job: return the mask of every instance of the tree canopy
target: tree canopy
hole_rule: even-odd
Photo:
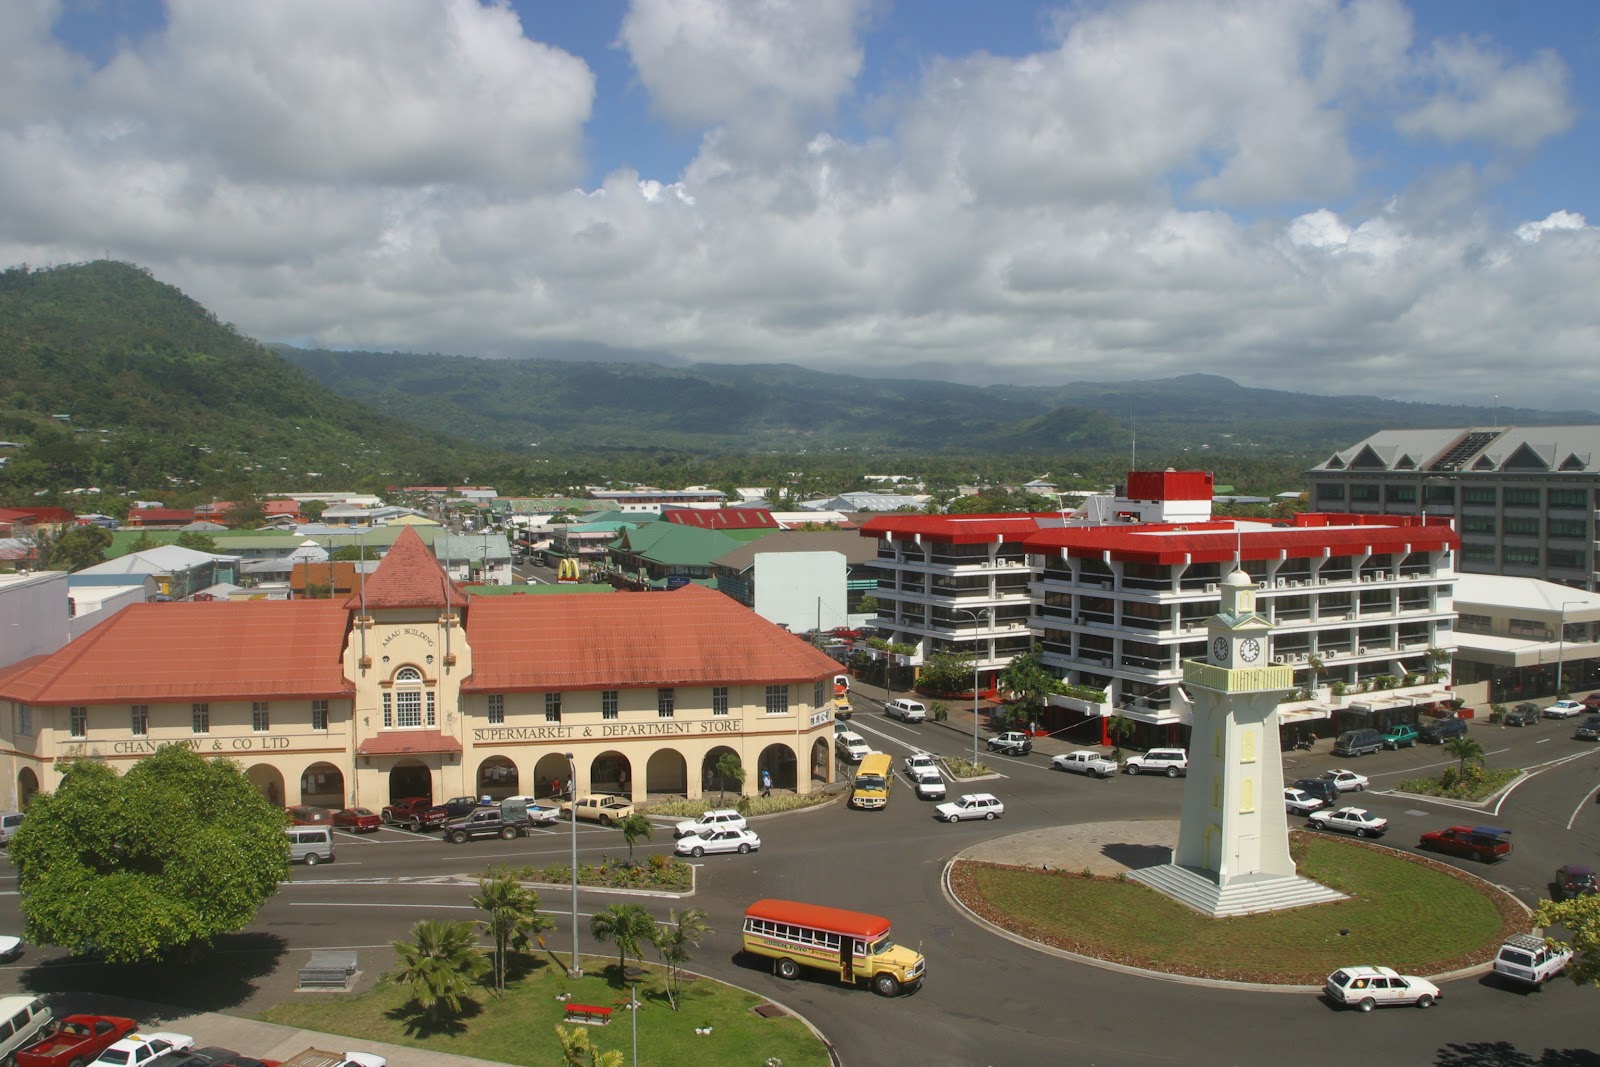
[[[1559,902],[1543,901],[1534,919],[1541,928],[1559,926],[1570,932],[1570,938],[1563,943],[1574,950],[1575,956],[1566,973],[1577,984],[1600,985],[1600,895],[1582,895]]]
[[[232,760],[202,758],[184,744],[163,746],[121,776],[102,762],[82,758],[69,764],[58,791],[36,795],[8,851],[17,870],[27,939],[116,963],[148,961],[205,945],[218,935],[244,928],[289,873],[284,814],[265,799]]]

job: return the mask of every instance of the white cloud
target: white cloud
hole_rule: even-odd
[[[1476,140],[1520,150],[1529,149],[1572,126],[1575,115],[1566,98],[1567,69],[1557,55],[1542,51],[1525,64],[1508,64],[1498,52],[1471,40],[1438,43],[1421,66],[1421,73],[1432,76],[1441,84],[1436,94],[1417,109],[1400,116],[1395,125],[1404,133],[1431,136],[1446,142]]]
[[[1527,242],[1536,242],[1546,233],[1557,231],[1580,231],[1587,228],[1587,222],[1583,215],[1568,211],[1557,211],[1543,219],[1526,223],[1518,226],[1515,232],[1518,237]]]

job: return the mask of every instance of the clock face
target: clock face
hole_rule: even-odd
[[[1229,651],[1229,641],[1224,637],[1219,636],[1213,640],[1212,649],[1212,658],[1219,663],[1227,662]]]
[[[1246,639],[1239,645],[1239,656],[1242,661],[1248,663],[1254,662],[1260,654],[1260,643],[1255,639]]]

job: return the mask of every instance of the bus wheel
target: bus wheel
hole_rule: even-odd
[[[786,958],[781,958],[775,961],[774,970],[779,977],[788,980],[796,980],[799,976],[799,967],[793,960]]]
[[[898,994],[900,987],[898,980],[892,975],[886,973],[877,975],[872,979],[872,987],[877,994],[887,997],[892,997]]]

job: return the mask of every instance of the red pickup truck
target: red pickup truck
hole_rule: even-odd
[[[89,1063],[114,1043],[137,1029],[136,1020],[120,1017],[74,1014],[65,1017],[52,1033],[31,1045],[15,1052],[15,1067],[72,1067]]]
[[[1509,856],[1511,852],[1510,831],[1500,828],[1485,826],[1455,826],[1444,830],[1432,831],[1423,834],[1418,845],[1419,849],[1434,851],[1474,859],[1483,862],[1496,862]]]

